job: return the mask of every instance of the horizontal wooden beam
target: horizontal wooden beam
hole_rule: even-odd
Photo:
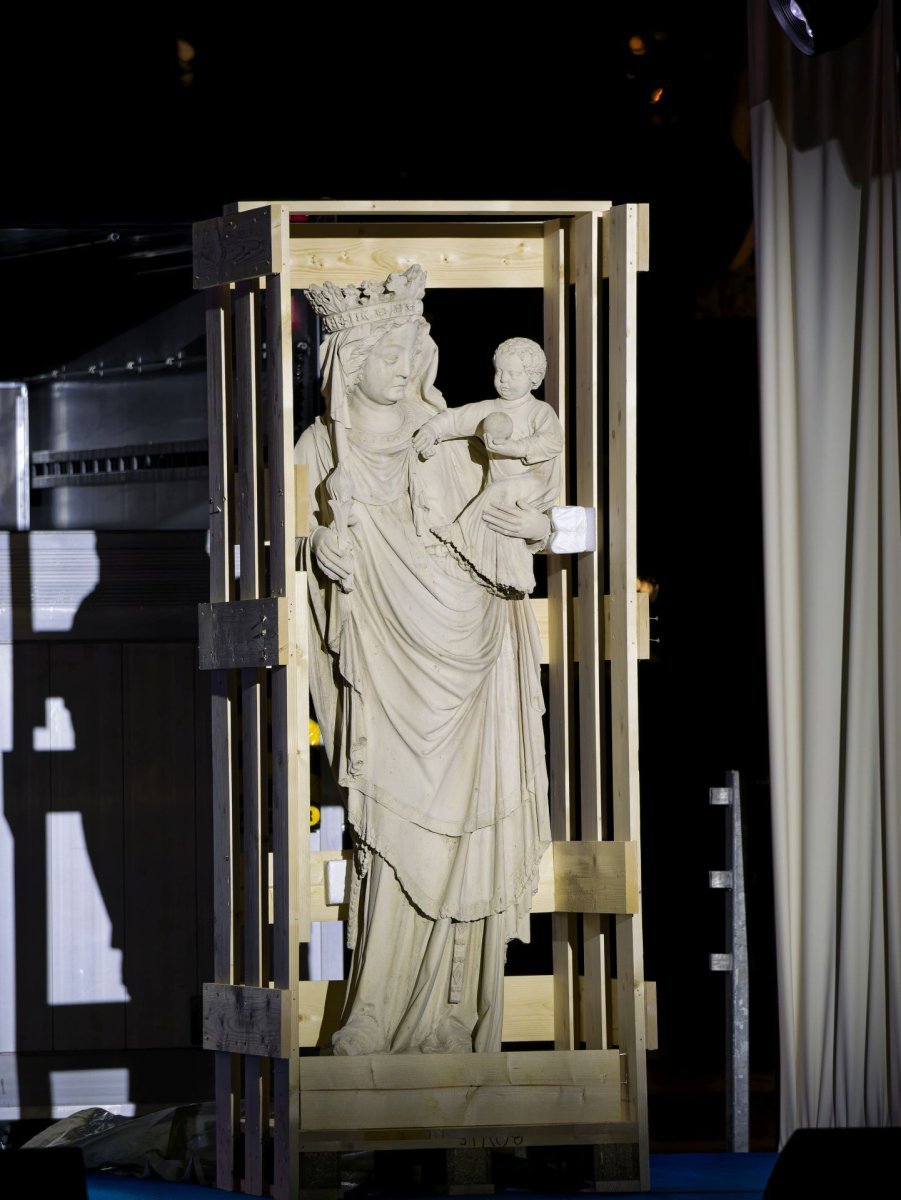
[[[198,665],[201,670],[285,666],[288,661],[287,629],[287,600],[284,596],[202,604],[198,606]]]
[[[530,225],[481,224],[459,225],[368,225],[345,222],[322,225],[302,223],[292,226],[290,248],[292,287],[297,289],[328,281],[341,285],[358,284],[362,278],[384,279],[391,271],[402,272],[416,262],[425,270],[430,288],[539,288],[543,286],[543,226],[537,222]]]
[[[203,987],[203,1016],[202,1041],[204,1049],[285,1059],[292,1052],[290,992],[276,989],[205,983]]]
[[[273,273],[273,247],[271,210],[267,205],[244,212],[233,212],[223,217],[195,223],[193,227],[193,288],[198,289],[255,278]]]
[[[488,1054],[390,1055],[302,1058],[300,1063],[301,1127],[306,1130],[457,1127],[470,1125],[563,1124],[612,1121],[622,1117],[620,1057],[616,1050],[592,1051],[505,1052]]]
[[[637,843],[608,841],[558,842],[553,843],[540,864],[538,889],[532,900],[532,912],[562,912],[618,914],[633,914],[639,912]],[[346,919],[351,850],[312,851],[310,878],[312,919],[321,921]],[[340,862],[344,870],[333,865]]]
[[[634,842],[594,841],[558,841],[553,843],[554,912],[636,914],[639,910],[638,861],[638,845]]]
[[[650,659],[650,596],[648,592],[636,592],[638,632],[637,656],[640,661]],[[541,643],[541,662],[549,662],[550,632],[550,616],[549,601],[545,598],[531,598],[531,604],[538,626]],[[574,598],[573,605],[572,638],[571,661],[579,661],[579,623],[579,598]],[[603,599],[604,656],[605,660],[610,661],[610,597],[606,594]]]
[[[534,1042],[550,1042],[554,1040],[553,975],[505,976],[502,1039],[505,1043]],[[343,981],[309,981],[300,983],[299,1018],[299,1043],[302,1048],[327,1047],[340,1024],[346,985]],[[657,990],[655,981],[645,981],[645,1005],[647,1024],[647,1050],[656,1049],[658,1044],[657,1021]],[[616,980],[611,981],[609,1038],[614,1045],[618,1043],[618,1010]],[[580,978],[580,994],[585,982]]]
[[[549,219],[591,212],[605,212],[612,207],[612,201],[562,200],[539,200],[533,201],[495,200],[338,200],[309,199],[286,201],[255,200],[239,201],[233,208],[240,212],[267,206],[284,205],[292,216],[301,215],[365,216],[370,215],[461,216],[483,217],[511,215],[522,217],[541,217]]]
[[[614,1121],[589,1124],[584,1123],[562,1124],[550,1126],[544,1123],[533,1125],[500,1125],[459,1128],[455,1127],[391,1129],[301,1131],[299,1138],[300,1148],[306,1151],[353,1152],[380,1149],[454,1149],[467,1148],[493,1150],[511,1150],[522,1146],[597,1145],[620,1145],[638,1142],[638,1127],[633,1117],[622,1115]]]

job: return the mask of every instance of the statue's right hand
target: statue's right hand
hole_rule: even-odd
[[[314,531],[311,541],[313,552],[319,567],[327,577],[339,583],[344,590],[350,590],[355,565],[352,551],[348,548],[341,548],[336,531],[332,527],[322,526]]]
[[[429,428],[428,423],[417,431],[413,437],[413,448],[424,458],[431,457],[434,453],[438,438]]]

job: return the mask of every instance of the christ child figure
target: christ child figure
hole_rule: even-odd
[[[531,593],[535,586],[532,556],[545,545],[550,531],[549,509],[560,500],[563,430],[550,404],[532,394],[546,374],[546,358],[539,344],[525,338],[511,338],[499,345],[494,355],[496,397],[443,411],[424,424],[413,437],[414,449],[424,458],[431,456],[438,441],[479,435],[487,453],[487,478],[480,492],[451,523],[432,530],[489,589],[513,598]],[[504,532],[505,516],[517,515],[517,509],[545,515],[546,536],[532,541]]]

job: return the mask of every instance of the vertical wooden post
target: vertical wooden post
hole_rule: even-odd
[[[547,560],[549,623],[549,765],[551,833],[554,840],[571,840],[574,835],[571,791],[574,754],[572,687],[572,620],[570,556],[550,555]],[[560,220],[546,222],[544,236],[544,347],[547,359],[545,398],[557,414],[564,432],[562,503],[566,503],[569,476],[566,443],[567,421],[567,311],[565,231]],[[579,1035],[578,936],[576,914],[553,914],[551,919],[554,984],[554,1048],[568,1051],[577,1047]]]
[[[610,477],[611,708],[614,837],[619,840],[640,842],[640,801],[638,754],[637,488],[637,419],[636,357],[637,279],[639,240],[639,205],[614,206],[610,215],[610,392],[609,447]],[[641,1118],[647,1107],[645,989],[640,901],[640,858],[638,868],[639,912],[616,917],[619,1047],[626,1053],[628,1098],[639,1128],[639,1157],[641,1189],[649,1187],[647,1122]]]
[[[232,600],[234,591],[230,501],[232,464],[231,414],[231,318],[228,286],[209,289],[206,313],[207,359],[207,392],[209,435],[210,565],[210,596],[212,602]],[[212,759],[214,929],[214,975],[216,983],[234,983],[232,732],[232,690],[227,670],[213,671],[211,683],[212,701],[211,721]],[[239,1116],[238,1101],[237,1060],[228,1052],[215,1052],[216,1155],[217,1188],[231,1191],[234,1185],[234,1143]]]
[[[267,838],[266,701],[265,672],[254,668],[241,671],[244,904],[243,941],[243,983],[254,987],[266,986],[263,949],[268,922]],[[257,280],[237,283],[235,291],[236,427],[239,475],[240,577],[240,599],[257,599],[263,594],[262,548],[263,544],[261,476],[262,444],[259,405],[260,393],[259,288]],[[268,1112],[265,1083],[268,1072],[260,1056],[246,1056],[244,1066],[244,1185],[247,1193],[263,1193],[263,1143]]]
[[[597,510],[597,551],[578,556],[579,632],[579,716],[581,839],[598,841],[603,837],[606,733],[602,607],[603,601],[603,529],[599,457],[599,380],[600,227],[598,215],[592,212],[572,219],[572,253],[575,276],[576,351],[576,500],[579,505]],[[583,1039],[588,1050],[607,1047],[606,991],[609,972],[606,965],[605,918],[596,914],[582,915],[584,947]]]
[[[272,668],[272,814],[274,922],[273,937],[273,974],[275,986],[288,993],[293,1019],[290,1025],[290,1041],[273,1065],[274,1113],[274,1163],[273,1194],[277,1200],[295,1200],[299,1186],[299,1080],[298,1023],[301,856],[304,845],[308,849],[308,796],[301,823],[297,667],[298,608],[295,593],[293,422],[290,269],[288,257],[289,213],[287,206],[273,207],[273,266],[279,271],[267,278],[267,370],[269,394],[268,458],[270,493],[270,594],[287,598],[289,662]],[[304,872],[303,886],[309,893],[309,871]],[[302,741],[308,745],[308,732],[304,728]],[[304,618],[306,610],[306,596],[301,597]]]

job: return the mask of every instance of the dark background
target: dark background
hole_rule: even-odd
[[[752,1149],[776,1148],[777,1051],[772,916],[754,283],[744,4],[629,4],[553,11],[486,25],[484,8],[398,12],[341,9],[250,23],[213,20],[179,23],[154,16],[125,27],[63,15],[45,23],[20,17],[9,26],[3,76],[5,182],[0,190],[0,275],[4,299],[0,378],[24,379],[55,369],[190,294],[191,225],[238,199],[359,198],[598,198],[651,204],[651,269],[639,284],[639,571],[657,584],[652,661],[640,667],[645,973],[659,984],[660,1049],[649,1054],[652,1140],[658,1148],[724,1147],[724,977],[707,971],[708,953],[726,949],[722,894],[708,890],[706,872],[723,866],[723,810],[708,807],[707,795],[730,768],[741,772],[746,820],[751,958]],[[195,50],[179,61],[178,37]]]

